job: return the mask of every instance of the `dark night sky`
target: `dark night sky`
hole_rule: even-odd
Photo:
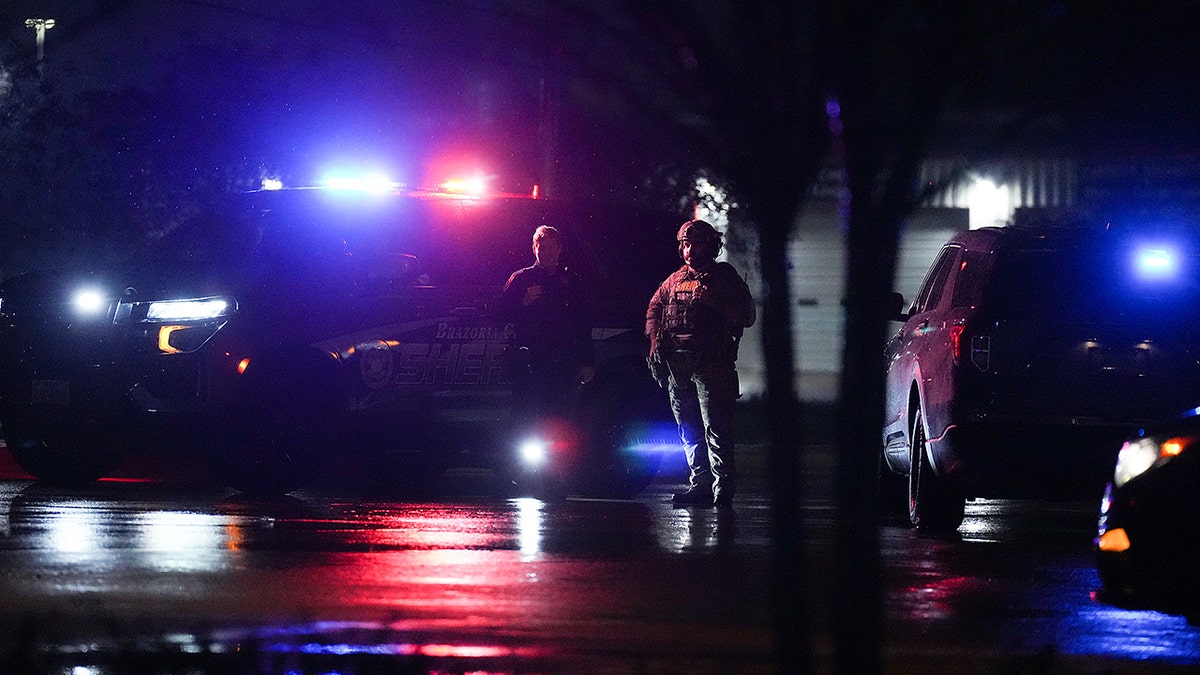
[[[643,48],[668,69],[686,62],[682,48],[671,62],[681,34],[643,9],[624,14],[662,34],[642,35],[646,43],[613,47],[601,34],[620,23],[617,11],[583,10],[568,3],[453,1],[260,3],[249,0],[137,0],[84,2],[24,0],[0,8],[5,27],[4,65],[31,58],[34,33],[23,26],[24,17],[54,17],[58,25],[47,33],[46,76],[60,92],[138,87],[171,110],[158,119],[164,134],[181,137],[181,143],[218,142],[244,154],[246,163],[261,161],[307,179],[331,162],[373,162],[401,171],[456,157],[529,182],[545,171],[540,125],[556,121],[560,143],[552,148],[562,180],[577,186],[600,174],[637,173],[660,157],[689,155],[650,112],[616,99],[586,68],[562,56],[564,48],[618,72],[626,54]],[[960,118],[967,135],[989,109],[1040,102],[1061,111],[1040,121],[1022,140],[1034,148],[1064,146],[1070,151],[1194,152],[1200,130],[1196,18],[1187,2],[1146,3],[1133,10],[1114,2],[1035,2],[1050,29],[1035,49],[1013,49],[1000,29],[990,57],[986,50],[957,65],[949,54],[945,63],[982,84]],[[562,35],[556,48],[539,24],[545,11],[558,13],[550,23]],[[999,11],[979,28],[993,31],[1006,17]],[[548,91],[560,107],[544,109],[542,95]],[[1069,32],[1057,32],[1059,16],[1069,16]],[[655,75],[670,79],[671,73],[651,73],[646,87],[653,92]],[[696,3],[697,13],[722,3]]]
[[[196,119],[196,132],[216,126],[249,150],[281,157],[298,165],[347,160],[403,164],[393,158],[417,154],[477,153],[481,160],[503,165],[537,139],[539,62],[517,47],[530,42],[521,21],[511,21],[483,3],[423,3],[320,2],[267,4],[252,2],[133,2],[119,3],[26,3],[26,10],[7,9],[6,15],[55,16],[58,24],[46,34],[46,75],[60,91],[139,88],[186,108]],[[22,26],[9,40],[10,49],[31,49],[34,33]]]

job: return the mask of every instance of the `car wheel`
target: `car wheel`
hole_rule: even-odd
[[[575,478],[579,493],[592,497],[630,498],[644,490],[656,477],[663,455],[655,445],[657,432],[665,428],[675,429],[665,413],[669,408],[660,398],[658,388],[645,387],[642,391],[629,391],[628,387],[612,382],[596,391],[594,397],[584,405],[584,425],[587,430],[587,458]]]
[[[317,465],[315,459],[322,450],[319,430],[306,421],[283,414],[268,406],[255,407],[255,413],[240,416],[219,442],[216,452],[216,470],[228,485],[241,492],[257,495],[281,495],[301,487],[314,479]]]
[[[323,374],[323,361],[293,358],[262,359],[249,370],[232,408],[225,419],[214,450],[215,471],[232,487],[242,492],[259,495],[275,495],[287,493],[312,482],[318,477],[324,458],[335,443],[336,397],[330,376]]]
[[[56,428],[28,426],[18,419],[4,420],[3,429],[4,435],[10,454],[20,467],[40,481],[66,485],[80,485],[95,481],[113,469],[120,462],[116,454],[118,444],[103,430],[73,428],[69,424]]]
[[[394,496],[428,496],[440,488],[439,481],[453,465],[451,457],[432,453],[396,453],[387,455],[362,458],[357,464],[356,470],[350,478],[355,482],[354,487],[375,494]]]
[[[649,486],[656,476],[662,459],[661,454],[652,450],[643,452],[653,439],[648,430],[634,421],[626,419],[614,422],[598,433],[595,441],[599,446],[599,458],[581,480],[580,492],[586,496],[627,499],[633,497]]]
[[[562,474],[534,472],[511,468],[504,471],[502,476],[504,496],[512,498],[533,498],[546,502],[558,502],[566,499],[572,490],[569,482]]]
[[[935,474],[928,459],[928,450],[924,429],[922,411],[918,408],[915,415],[910,436],[910,470],[908,480],[908,511],[910,523],[917,528],[927,530],[954,530],[961,524],[964,516],[965,498],[948,480]]]

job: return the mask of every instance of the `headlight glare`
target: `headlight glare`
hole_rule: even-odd
[[[1184,436],[1182,437],[1171,437],[1164,440],[1149,437],[1127,442],[1120,451],[1114,475],[1114,482],[1118,487],[1145,472],[1157,463],[1167,461],[1181,454],[1196,441],[1196,437]]]
[[[1150,438],[1143,438],[1132,441],[1126,442],[1119,453],[1114,476],[1114,483],[1119,487],[1148,470],[1159,458],[1159,444]]]
[[[210,320],[226,316],[232,312],[233,304],[228,298],[200,298],[196,299],[161,301],[151,302],[147,309],[146,320],[152,322],[174,322]]]
[[[534,438],[525,440],[519,447],[518,452],[522,461],[528,466],[539,466],[545,463],[549,456],[549,444],[542,439]]]
[[[108,306],[108,299],[99,291],[92,289],[82,289],[75,292],[71,298],[71,302],[77,312],[83,315],[96,315],[105,311]]]

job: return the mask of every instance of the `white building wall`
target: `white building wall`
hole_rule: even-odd
[[[1053,158],[996,161],[988,164],[968,165],[965,160],[952,158],[924,162],[920,174],[921,184],[938,188],[908,220],[900,238],[894,288],[911,302],[938,250],[954,233],[974,226],[1011,224],[1017,208],[1056,209],[1071,207],[1079,196],[1079,167],[1075,161]],[[844,326],[843,299],[845,278],[845,251],[836,199],[841,190],[841,171],[833,167],[822,172],[806,210],[799,216],[788,250],[792,304],[792,334],[796,371],[796,387],[802,400],[831,401],[837,399]],[[765,357],[762,350],[760,325],[754,326],[744,338],[738,365],[744,395],[762,396],[765,386]],[[761,286],[757,260],[733,259],[733,263],[746,274],[757,294]],[[986,204],[972,203],[972,198],[988,197]]]
[[[842,304],[845,280],[845,254],[843,238],[835,204],[816,204],[807,209],[798,220],[796,229],[788,248],[792,305],[792,335],[796,372],[795,386],[802,400],[831,401],[837,398],[843,339],[844,315]],[[968,221],[966,209],[921,209],[913,215],[902,233],[897,262],[896,289],[911,299],[940,247],[957,231],[966,229]],[[744,395],[754,397],[764,394],[766,358],[763,353],[759,324],[746,331],[738,365]],[[734,264],[752,280],[761,278],[755,261],[734,260]]]

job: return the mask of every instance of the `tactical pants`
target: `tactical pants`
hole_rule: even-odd
[[[712,489],[713,493],[732,496],[736,488],[736,472],[734,454],[733,422],[739,387],[737,373],[732,362],[703,362],[692,364],[686,359],[668,358],[671,373],[668,390],[672,411],[676,421],[690,471],[688,488]]]

